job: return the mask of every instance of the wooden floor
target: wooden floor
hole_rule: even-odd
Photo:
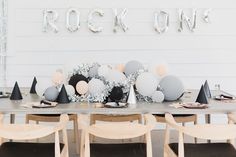
[[[154,130],[156,131],[152,131],[152,137],[153,153],[153,157],[163,157],[163,147],[164,135],[164,131],[162,130]],[[70,153],[70,157],[79,157],[79,155],[76,155],[75,150],[75,143],[73,138],[73,134],[72,130],[70,130],[68,131],[69,147]],[[171,134],[171,142],[176,142],[178,137],[178,133],[174,131],[172,131]],[[101,139],[95,139],[95,142],[122,142],[121,140],[117,141],[112,141]],[[194,142],[194,139],[190,137],[185,136],[185,141],[190,142]],[[41,140],[39,140],[43,142],[52,140],[52,137],[49,137]],[[140,140],[141,139],[133,139],[132,142]],[[124,142],[130,142],[132,141],[128,140]],[[199,142],[203,142],[205,141],[201,141]]]

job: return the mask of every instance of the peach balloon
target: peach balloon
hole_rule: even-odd
[[[116,65],[114,69],[118,71],[123,73],[124,71],[125,66],[123,64],[120,64]]]
[[[162,77],[168,73],[168,69],[167,65],[163,64],[161,64],[157,66],[156,69],[157,74]]]
[[[57,72],[54,73],[52,77],[52,81],[54,85],[57,85],[55,86],[62,84],[64,80],[64,76],[63,76],[62,72],[57,71]]]
[[[88,83],[84,81],[79,81],[76,85],[76,90],[79,94],[83,95],[87,93],[88,91]]]

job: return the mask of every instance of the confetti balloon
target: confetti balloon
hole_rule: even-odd
[[[137,91],[142,95],[145,96],[151,96],[156,90],[158,86],[158,82],[157,78],[151,73],[145,72],[141,74],[137,77],[136,84]]]
[[[75,88],[73,89],[76,89],[76,86],[79,81],[83,81],[88,82],[88,79],[84,76],[80,74],[76,74],[72,76],[69,81],[69,85],[71,85]],[[76,90],[76,94],[80,94],[77,92]]]
[[[168,75],[166,76],[161,79],[159,84],[162,90],[162,91],[165,96],[165,100],[168,101],[173,101],[177,100],[183,95],[184,91],[184,87],[183,82],[177,77],[172,75]]]
[[[79,81],[76,85],[76,91],[81,95],[83,95],[87,93],[88,91],[88,83],[84,81]]]

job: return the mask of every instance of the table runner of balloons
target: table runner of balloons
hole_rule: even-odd
[[[119,102],[126,102],[129,92],[131,86],[134,86],[136,96],[138,101],[157,102],[169,101],[173,101],[179,99],[183,95],[184,91],[184,86],[181,80],[176,76],[168,74],[167,66],[163,64],[158,65],[151,69],[145,69],[142,63],[136,60],[132,60],[123,65],[121,64],[114,67],[107,65],[102,65],[98,63],[86,64],[81,64],[76,67],[69,72],[66,76],[62,70],[58,70],[53,74],[52,78],[53,86],[46,87],[38,82],[35,88],[36,92],[39,96],[44,98],[49,101],[56,101],[60,90],[63,84],[65,84],[65,88],[70,101],[73,102],[87,101],[92,102],[106,102],[110,101]]]

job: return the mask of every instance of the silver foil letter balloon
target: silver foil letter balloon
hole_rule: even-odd
[[[51,30],[55,33],[57,33],[59,30],[57,26],[56,25],[56,21],[57,21],[59,16],[58,15],[57,11],[53,10],[51,10],[45,9],[43,12],[43,32],[49,32],[47,31]]]
[[[168,13],[164,11],[160,11],[159,13],[157,12],[154,13],[154,29],[160,34],[167,32],[167,31],[169,27],[169,15]]]
[[[93,18],[95,14],[99,15],[101,17],[105,16],[104,15],[104,11],[102,10],[96,9],[94,9],[89,13],[88,18],[88,25],[89,31],[90,29],[93,33],[97,33],[102,32],[103,28],[104,27],[98,26],[96,26],[93,21]]]
[[[211,13],[212,9],[210,8],[208,9],[206,9],[203,14],[203,21],[206,23],[210,23],[210,19],[209,14]]]
[[[121,14],[118,14],[118,10],[117,9],[113,9],[114,15],[115,15],[114,18],[114,25],[113,32],[114,32],[116,33],[120,27],[125,33],[128,29],[128,27],[124,22],[124,20],[127,14],[127,9],[123,9],[120,13]]]
[[[187,16],[182,9],[179,9],[179,27],[178,31],[181,32],[183,31],[183,23],[185,23],[186,24],[188,29],[192,32],[194,32],[194,31],[196,28],[197,12],[195,9],[192,9],[192,19],[189,19],[191,18]]]
[[[79,30],[78,29],[80,28],[80,13],[77,9],[73,8],[70,8],[66,13],[66,26],[67,30],[71,32],[75,32]],[[73,14],[75,17],[75,23],[73,26],[71,23],[71,18]]]

